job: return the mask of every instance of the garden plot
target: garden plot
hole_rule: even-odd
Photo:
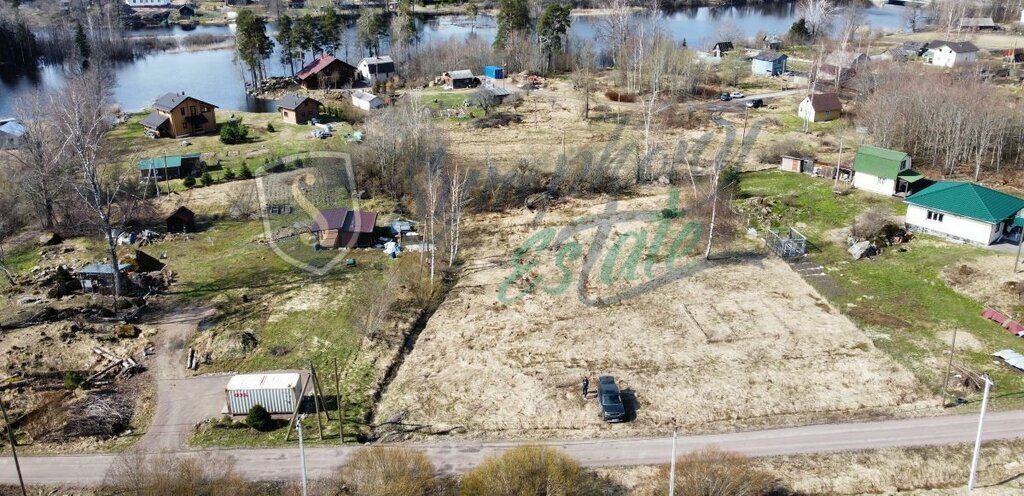
[[[908,372],[874,347],[870,339],[781,261],[734,243],[737,255],[709,263],[702,261],[704,237],[684,216],[668,220],[657,217],[669,196],[663,193],[609,205],[606,200],[565,203],[544,215],[479,216],[471,221],[473,245],[467,247],[467,267],[454,289],[430,320],[378,407],[378,419],[391,419],[437,431],[451,428],[470,437],[528,438],[642,435],[668,431],[674,426],[693,432],[921,413],[935,408],[927,389]],[[580,397],[580,378],[586,374],[594,385],[600,374],[614,374],[637,418],[628,424],[604,425],[596,399]],[[631,243],[619,242],[618,262],[609,264],[618,239],[645,231],[648,245],[655,244],[663,221],[668,226],[662,249],[629,262]],[[687,225],[701,237],[695,246],[684,240]],[[547,245],[541,228],[550,228],[553,241]]]

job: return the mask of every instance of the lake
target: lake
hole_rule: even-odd
[[[274,111],[269,102],[246,96],[242,69],[234,62],[234,50],[230,48],[207,50],[158,52],[115,66],[118,84],[114,91],[114,99],[124,111],[139,111],[149,107],[155,98],[167,92],[184,92],[228,110]],[[655,17],[659,25],[676,39],[700,48],[724,25],[748,38],[762,32],[782,34],[788,30],[797,17],[795,2],[725,7],[694,7],[665,12],[635,14],[639,16]],[[478,16],[474,26],[466,16],[434,16],[418,21],[421,42],[477,36],[489,42],[493,41],[496,29],[494,17]],[[0,117],[13,113],[17,98],[37,87],[58,88],[65,77],[60,67],[44,65],[32,74],[0,74]],[[865,10],[865,23],[874,29],[897,31],[902,29],[902,6],[871,7]],[[161,28],[132,31],[128,36],[156,36],[180,38],[202,33],[218,35],[232,34],[231,26],[200,26],[192,29],[170,26]],[[595,15],[573,16],[571,37],[581,39],[595,39],[602,19]],[[270,75],[285,75],[289,73],[276,53],[269,62]],[[348,53],[336,54],[354,65],[365,53],[349,47]],[[346,32],[351,47],[356,47],[354,22]]]

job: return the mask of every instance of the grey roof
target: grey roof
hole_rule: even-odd
[[[307,96],[291,93],[286,95],[277,101],[277,107],[290,110],[294,110],[304,103],[307,100],[311,100],[318,105],[322,104],[320,102]]]
[[[864,60],[867,60],[867,56],[864,52],[846,51],[833,51],[826,57],[825,64],[831,65],[844,68],[851,68],[858,63]]]
[[[147,128],[155,129],[161,126],[170,119],[169,117],[155,112],[152,112],[144,118],[140,124]]]
[[[984,27],[995,27],[996,25],[992,17],[979,17],[977,18],[965,18],[961,19],[960,24],[961,27],[971,27],[975,28]]]
[[[166,93],[155,101],[153,107],[159,110],[167,111],[168,112],[173,110],[184,101],[190,97],[188,95],[177,93]],[[206,102],[196,99],[193,96],[192,98],[211,107],[217,108],[216,106]]]
[[[379,97],[368,92],[361,90],[356,90],[352,92],[352,96],[357,99],[371,103],[375,100],[382,101]]]
[[[15,137],[19,137],[25,134],[26,130],[24,126],[20,122],[12,118],[10,119],[0,119],[0,132],[2,132]]]
[[[79,270],[78,273],[81,274],[113,275],[113,265],[109,263],[97,263],[95,264],[91,264]],[[130,265],[122,263],[119,266],[119,271],[123,272],[128,269]]]
[[[367,57],[361,60],[360,64],[365,63],[372,73],[376,74],[383,73],[391,73],[395,72],[395,65],[392,58],[389,56],[380,56],[378,57]]]
[[[762,51],[752,58],[758,60],[764,61],[773,62],[783,57],[787,56],[773,51]]]
[[[472,79],[474,76],[471,70],[455,70],[453,71],[449,71],[448,74],[449,77],[454,80],[459,79]]]
[[[1024,371],[1024,356],[1017,352],[1009,349],[1004,349],[991,354],[992,355],[1003,359],[1007,364],[1020,370]]]
[[[977,46],[970,42],[956,42],[940,40],[932,41],[928,46],[929,49],[941,48],[943,46],[949,47],[954,53],[963,53],[978,52],[979,50]]]
[[[494,86],[485,88],[485,90],[493,96],[498,97],[502,97],[510,95],[510,91],[508,89],[501,87],[492,87]]]

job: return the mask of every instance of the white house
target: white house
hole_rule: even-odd
[[[368,111],[382,107],[385,104],[381,98],[363,90],[356,90],[352,92],[352,104],[358,108]]]
[[[867,145],[863,145],[858,149],[854,162],[854,171],[853,186],[859,189],[889,196],[909,193],[913,183],[923,179],[922,175],[911,169],[911,157],[905,153]]]
[[[822,122],[834,120],[840,117],[842,110],[842,104],[838,97],[835,93],[809,95],[799,104],[797,115],[804,120],[811,122]]]
[[[908,229],[937,235],[968,243],[985,246],[995,243],[1006,237],[1015,242],[1017,221],[1024,207],[1024,200],[974,183],[947,181],[940,181],[907,198],[908,207],[905,221]]]
[[[978,49],[975,45],[969,42],[934,41],[928,45],[928,50],[924,56],[925,61],[932,65],[952,68],[959,65],[970,64],[976,62]]]
[[[386,81],[392,77],[396,73],[394,61],[390,56],[380,56],[378,57],[368,57],[361,60],[357,66],[357,71],[363,80],[371,84],[380,81]]]
[[[171,0],[125,0],[126,4],[131,7],[166,7],[171,4]]]

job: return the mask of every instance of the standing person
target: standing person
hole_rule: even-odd
[[[585,400],[587,398],[589,390],[589,379],[586,375],[582,379],[581,386],[582,392],[582,396]]]

